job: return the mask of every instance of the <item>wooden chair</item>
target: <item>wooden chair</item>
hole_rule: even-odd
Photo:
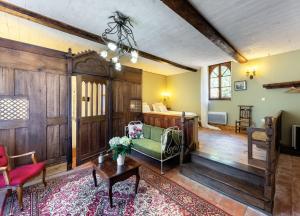
[[[42,161],[38,163],[35,157],[35,152],[30,152],[23,154],[15,156],[8,156],[6,152],[6,148],[2,145],[0,145],[0,170],[2,173],[2,177],[0,174],[0,188],[4,188],[8,189],[8,193],[11,193],[12,189],[16,189],[19,206],[22,211],[23,207],[23,186],[27,181],[43,172],[43,183],[46,187],[45,175],[46,177],[46,170],[45,165]],[[24,165],[11,169],[9,163],[9,159],[13,159],[25,156],[31,156],[33,164]]]
[[[252,107],[254,106],[240,105],[239,106],[239,120],[236,121],[235,126],[235,130],[236,134],[238,131],[240,134],[241,130],[242,129],[246,129],[252,125]]]

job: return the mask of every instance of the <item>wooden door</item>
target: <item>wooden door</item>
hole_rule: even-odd
[[[76,76],[77,82],[76,81],[77,89],[77,113],[76,115],[77,129],[76,160],[77,166],[87,161],[97,157],[101,151],[105,150],[107,143],[107,130],[108,126],[107,103],[107,82],[105,79],[95,76],[81,75]]]

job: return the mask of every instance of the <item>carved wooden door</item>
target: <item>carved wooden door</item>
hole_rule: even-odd
[[[105,150],[107,143],[107,130],[108,126],[107,103],[107,81],[104,79],[96,76],[82,75],[76,76],[77,96],[76,100],[77,100],[76,112],[77,117],[76,120],[77,132],[76,155],[76,160],[77,166],[87,161],[97,157],[101,151]]]

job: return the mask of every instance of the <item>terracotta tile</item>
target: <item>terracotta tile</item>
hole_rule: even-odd
[[[254,209],[250,207],[248,207],[246,211],[245,216],[266,216],[266,214],[258,210]]]
[[[236,216],[240,216],[245,215],[245,214],[247,207],[247,206],[229,198],[224,196],[219,202],[217,206],[227,212],[231,214]]]

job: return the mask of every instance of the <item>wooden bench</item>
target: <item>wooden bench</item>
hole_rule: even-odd
[[[275,116],[271,116],[265,117],[265,127],[263,128],[259,128],[249,127],[247,131],[248,133],[248,160],[249,164],[257,165],[266,168],[267,164],[267,157],[266,160],[261,160],[253,158],[253,147],[255,144],[257,148],[265,150],[267,154],[266,156],[268,157],[268,153],[273,153],[274,155],[275,153],[274,158],[277,159],[275,156],[277,156],[279,151],[279,147],[281,140],[281,126],[282,111],[281,111],[276,114]]]
[[[266,208],[270,208],[270,213],[272,210],[274,201],[275,189],[275,178],[280,146],[281,140],[282,117],[283,111],[279,111],[275,116],[271,116],[265,117],[265,128],[255,128],[251,127],[247,129],[248,135],[248,163],[251,165],[261,166],[261,167],[265,168],[265,174],[264,195],[269,201]],[[264,149],[266,152],[266,159],[265,161],[253,158],[253,147],[255,144],[257,148]]]

